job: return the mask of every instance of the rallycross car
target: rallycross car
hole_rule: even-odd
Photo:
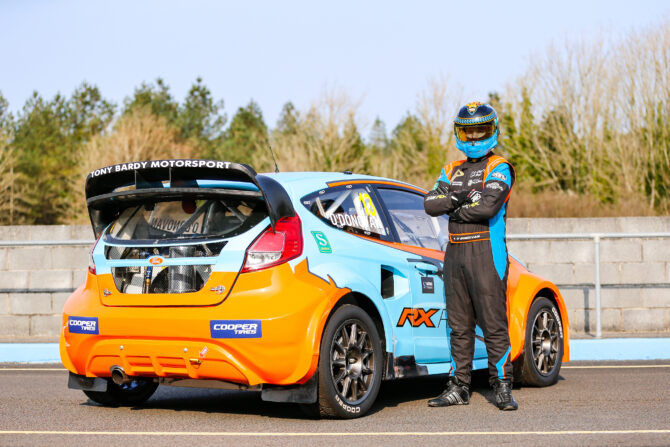
[[[312,415],[348,418],[364,415],[375,401],[382,380],[448,373],[451,362],[442,273],[448,218],[426,216],[423,206],[425,190],[399,181],[349,173],[290,173],[258,174],[248,165],[210,160],[155,160],[116,165],[93,171],[86,180],[86,199],[95,236],[86,282],[66,300],[59,350],[63,364],[70,371],[69,388],[81,389],[93,401],[108,405],[137,405],[148,399],[159,385],[260,390],[263,400],[300,403]],[[510,256],[508,310],[511,351],[518,378],[531,385],[546,386],[556,382],[562,361],[569,360],[567,312],[557,286],[529,272],[521,263]],[[488,368],[481,331],[478,327],[473,369]]]

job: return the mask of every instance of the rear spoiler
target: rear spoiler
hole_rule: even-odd
[[[159,197],[186,195],[196,197],[200,196],[229,195],[234,191],[229,188],[199,188],[195,180],[216,180],[251,183],[257,187],[259,192],[245,191],[246,195],[262,197],[265,201],[273,230],[276,223],[281,218],[295,216],[295,211],[286,190],[274,179],[256,173],[253,168],[245,164],[212,160],[174,159],[133,162],[114,165],[95,170],[87,176],[85,188],[87,205],[96,239],[108,224],[117,218],[120,213],[132,203],[152,195]],[[163,186],[166,181],[171,183],[169,189]]]

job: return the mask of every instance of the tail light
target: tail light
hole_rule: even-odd
[[[297,216],[283,218],[276,222],[274,233],[270,226],[257,238],[247,250],[244,264],[241,273],[255,271],[278,265],[300,256],[302,252],[303,244],[301,229],[301,223],[299,217]]]
[[[101,235],[97,238],[92,247],[90,250],[89,255],[88,270],[91,274],[95,275],[96,273],[96,267],[94,262],[93,255],[95,249],[100,239],[101,236],[102,238],[102,232]]]

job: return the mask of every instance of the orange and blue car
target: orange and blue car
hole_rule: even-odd
[[[178,159],[134,162],[105,167],[90,173],[86,181],[86,200],[96,241],[91,250],[87,279],[69,298],[64,306],[60,344],[61,361],[70,372],[68,387],[82,390],[91,400],[104,405],[138,405],[150,398],[159,385],[259,390],[263,400],[297,403],[314,416],[352,418],[365,414],[374,403],[383,380],[448,373],[451,361],[442,274],[448,217],[432,218],[423,210],[424,189],[391,179],[345,173],[284,173],[258,174],[248,165],[222,161]],[[556,383],[562,362],[569,360],[567,311],[557,286],[527,270],[519,261],[510,256],[508,312],[511,349],[518,378],[529,385],[544,386]],[[473,369],[487,369],[486,350],[478,327]]]

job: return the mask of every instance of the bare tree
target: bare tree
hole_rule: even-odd
[[[84,182],[89,172],[101,167],[126,162],[144,160],[170,158],[189,158],[194,152],[195,142],[184,142],[180,140],[178,129],[169,126],[166,119],[155,115],[147,108],[140,108],[120,117],[116,122],[110,132],[95,136],[85,144],[82,151],[79,155],[78,172],[71,185],[75,198],[70,211],[69,220],[73,222],[86,222],[86,213],[84,195]]]

